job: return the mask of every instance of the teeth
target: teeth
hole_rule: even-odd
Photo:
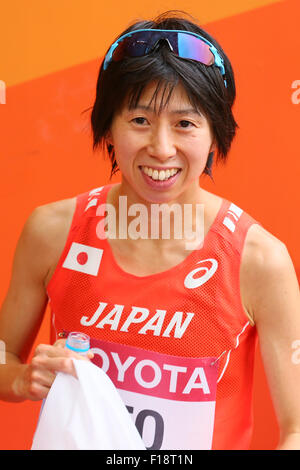
[[[162,181],[166,180],[170,177],[175,175],[179,170],[175,168],[171,169],[164,170],[158,171],[159,170],[154,170],[145,166],[142,167],[143,172],[149,176],[154,180],[157,180]]]

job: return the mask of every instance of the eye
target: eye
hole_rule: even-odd
[[[180,123],[182,128],[187,128],[191,126],[189,125],[194,126],[194,124],[189,121],[185,120],[181,120]]]
[[[146,118],[142,117],[137,117],[132,120],[132,121],[137,124],[140,125],[144,124],[146,120]]]

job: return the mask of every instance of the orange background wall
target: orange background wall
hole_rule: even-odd
[[[110,164],[99,154],[93,154],[88,112],[81,113],[93,104],[97,74],[103,54],[116,35],[128,26],[131,21],[140,18],[151,18],[168,9],[182,9],[196,17],[207,30],[219,40],[232,62],[235,72],[237,85],[236,118],[240,127],[226,166],[214,168],[214,183],[207,178],[201,179],[203,187],[234,202],[262,223],[264,227],[287,245],[297,271],[300,267],[299,230],[299,176],[300,72],[298,62],[300,47],[299,24],[300,0],[226,0],[202,1],[136,0],[105,2],[98,0],[18,0],[17,10],[14,2],[6,2],[1,7],[1,40],[0,79],[6,83],[6,104],[0,104],[0,194],[1,228],[0,303],[4,299],[9,283],[13,256],[18,237],[29,214],[36,206],[69,197],[109,182]],[[0,402],[0,449],[29,449],[41,403],[27,402],[16,404]],[[255,426],[251,449],[273,449],[278,440],[278,429],[258,349],[256,362],[254,404]],[[49,314],[48,310],[35,344],[49,341]],[[120,175],[116,175],[111,182],[120,181]]]

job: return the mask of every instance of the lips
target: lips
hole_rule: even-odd
[[[177,174],[180,170],[180,169],[175,167],[171,168],[156,168],[145,166],[141,166],[140,168],[142,172],[152,179],[154,181],[166,181]]]
[[[143,166],[139,166],[140,170],[145,182],[153,189],[166,189],[173,185],[179,176],[181,172],[181,168],[163,168],[165,169]]]

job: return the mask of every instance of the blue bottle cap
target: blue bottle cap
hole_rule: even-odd
[[[85,354],[89,351],[90,347],[90,337],[87,335],[83,333],[79,332],[70,332],[68,336],[65,346],[69,349],[76,352],[80,354]]]

